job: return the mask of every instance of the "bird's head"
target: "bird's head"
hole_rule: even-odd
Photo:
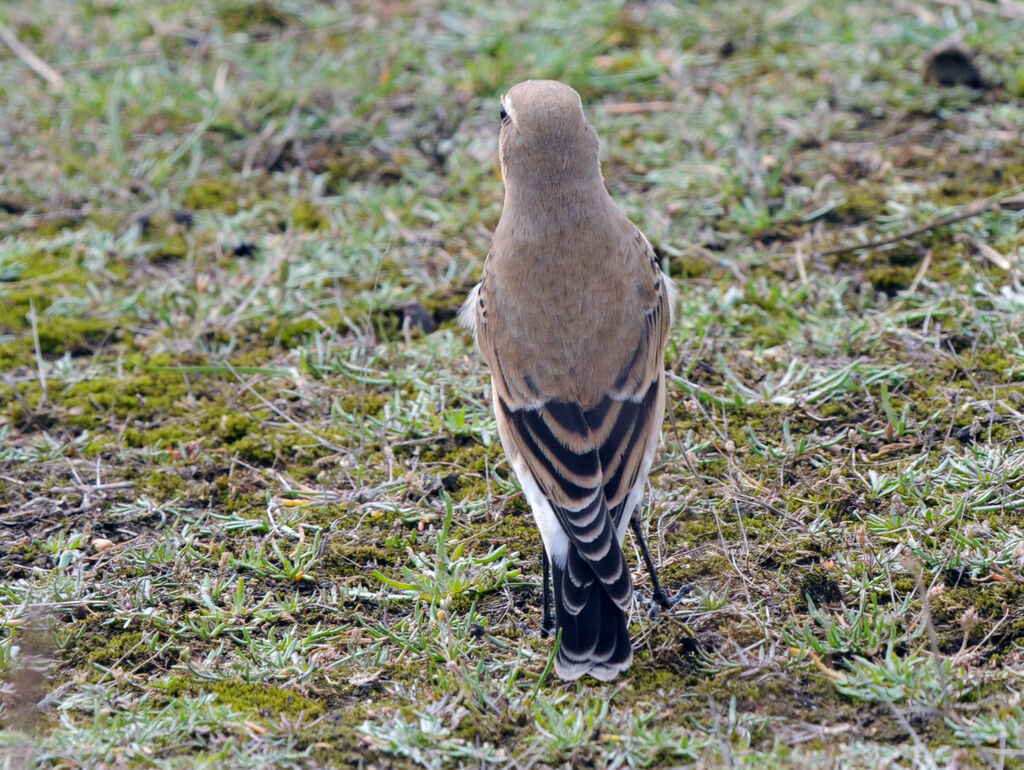
[[[506,185],[588,185],[601,178],[598,154],[598,137],[584,115],[580,96],[574,89],[558,81],[546,80],[528,80],[513,86],[501,99],[499,149],[502,177]]]

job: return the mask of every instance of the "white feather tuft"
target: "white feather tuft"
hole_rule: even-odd
[[[480,284],[477,284],[469,293],[458,313],[458,321],[462,327],[472,332],[475,339],[477,332],[477,307]]]

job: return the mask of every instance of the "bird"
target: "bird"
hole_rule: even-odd
[[[598,134],[586,118],[580,96],[572,87],[554,80],[528,80],[515,85],[500,99],[499,159],[505,197],[479,283],[470,292],[459,314],[490,369],[492,401],[500,439],[540,531],[544,574],[542,630],[560,640],[554,666],[559,678],[572,681],[586,674],[608,682],[630,667],[634,654],[627,626],[633,598],[632,579],[622,546],[627,528],[632,528],[650,576],[655,600],[664,608],[672,605],[660,584],[639,521],[640,502],[660,437],[666,401],[664,358],[676,291],[648,240],[617,206],[605,186],[600,166]],[[554,624],[549,610],[554,594]]]

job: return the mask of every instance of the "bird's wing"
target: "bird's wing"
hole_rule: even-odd
[[[621,371],[613,389],[594,407],[587,411],[587,419],[599,447],[604,479],[605,498],[617,528],[620,524],[621,516],[633,513],[624,509],[627,498],[639,479],[639,475],[648,468],[661,431],[665,398],[664,352],[671,324],[675,293],[673,282],[661,271],[654,248],[638,229],[636,245],[648,269],[647,276],[653,285],[653,297],[644,314],[644,332],[634,354]]]
[[[631,600],[631,579],[617,539],[616,530],[605,499],[599,449],[580,406],[569,402],[550,400],[537,407],[514,408],[498,394],[498,419],[534,480],[547,498],[558,522],[572,546],[565,567],[562,598],[570,612],[578,612],[585,605],[595,578],[618,606],[626,610]]]
[[[500,352],[489,346],[487,307],[488,284],[486,275],[474,299],[478,303],[475,328],[481,348],[490,363],[498,419],[544,495],[548,498],[560,525],[582,560],[569,558],[565,574],[569,584],[577,589],[565,597],[567,608],[582,607],[595,577],[618,605],[625,610],[631,600],[631,580],[616,534],[627,498],[656,443],[651,434],[660,431],[664,398],[663,353],[670,320],[670,287],[647,240],[637,230],[638,268],[653,283],[648,302],[637,315],[636,345],[623,352],[622,365],[609,390],[586,411],[580,404],[548,396],[537,389],[527,372],[505,371]]]

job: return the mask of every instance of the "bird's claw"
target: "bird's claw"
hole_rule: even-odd
[[[648,602],[649,606],[648,617],[653,618],[657,616],[660,610],[668,610],[675,606],[681,599],[693,590],[694,584],[685,584],[679,588],[670,599],[663,589],[656,591]]]

